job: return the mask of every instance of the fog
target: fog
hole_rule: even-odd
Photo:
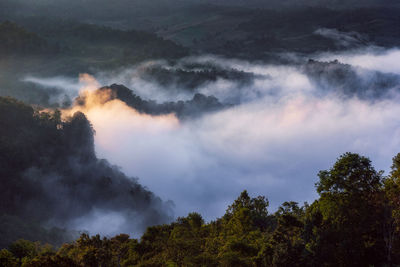
[[[82,111],[89,118],[96,132],[95,141],[97,155],[118,165],[130,176],[140,177],[140,182],[162,198],[172,200],[175,204],[175,216],[182,216],[197,210],[209,221],[224,213],[226,207],[246,188],[252,195],[264,195],[269,198],[272,211],[284,201],[311,202],[316,196],[314,184],[318,180],[317,172],[332,166],[338,156],[348,151],[355,152],[370,157],[377,169],[388,170],[400,144],[400,120],[397,115],[400,111],[398,77],[400,69],[399,50],[395,49],[384,51],[372,47],[335,54],[319,54],[311,57],[319,61],[308,62],[300,57],[296,59],[296,64],[272,65],[218,57],[212,55],[186,58],[174,63],[160,62],[145,63],[117,71],[82,76],[80,94],[89,97],[84,106],[76,105],[63,112]],[[158,102],[190,99],[195,92],[214,96],[226,105],[224,109],[206,113],[194,118],[181,120],[174,113],[159,116],[137,111],[120,100],[96,93],[96,88],[114,83],[124,84],[132,89],[135,94]],[[251,73],[252,81],[244,84],[232,78],[220,77],[200,83],[198,87],[190,90],[176,80],[175,84],[164,87],[159,83],[142,77],[140,70],[155,63],[167,70],[182,69],[193,71],[194,64],[199,72],[211,66],[239,73]],[[118,216],[110,224],[120,224]],[[71,85],[64,84],[65,90],[75,88]],[[30,82],[39,82],[31,78]]]

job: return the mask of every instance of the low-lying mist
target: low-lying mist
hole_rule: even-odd
[[[267,195],[273,208],[286,200],[311,201],[315,198],[314,187],[318,171],[330,167],[337,156],[347,151],[356,152],[370,157],[380,169],[388,169],[393,155],[399,151],[400,139],[400,97],[399,93],[400,69],[400,52],[396,49],[381,51],[373,48],[335,54],[315,54],[310,61],[300,55],[290,55],[294,60],[292,64],[273,65],[211,56],[191,57],[172,62],[162,61],[146,62],[132,67],[111,72],[94,73],[72,82],[65,79],[30,77],[27,81],[49,87],[61,85],[67,95],[74,95],[74,88],[81,86],[80,97],[85,96],[85,103],[77,103],[64,109],[64,114],[80,111],[85,114],[95,129],[95,147],[97,155],[118,165],[129,175],[140,177],[140,181],[163,199],[172,199],[175,204],[175,215],[180,216],[192,211],[199,211],[208,221],[223,214],[225,207],[244,189],[255,195]],[[215,110],[199,111],[199,115],[182,118],[174,113],[157,114],[136,108],[119,97],[112,97],[112,91],[103,90],[101,94],[97,89],[112,84],[122,84],[131,89],[133,94],[156,104],[191,100],[195,94],[216,97],[223,106]],[[100,217],[95,211],[92,215],[94,230],[102,231],[95,226]]]

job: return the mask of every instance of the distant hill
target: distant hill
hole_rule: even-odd
[[[21,82],[25,75],[47,76],[66,76],[76,78],[81,73],[90,73],[133,65],[143,61],[157,59],[176,59],[188,55],[188,49],[169,40],[165,40],[152,33],[133,30],[125,31],[92,24],[77,23],[72,21],[39,17],[25,18],[16,23],[6,21],[0,24],[0,96],[12,96],[27,102],[44,105],[48,104],[49,92]]]
[[[0,55],[7,55],[24,54],[22,55],[31,54],[40,54],[49,52],[50,47],[46,40],[42,38],[36,34],[28,31],[14,23],[7,21],[0,24]]]
[[[355,46],[344,46],[339,44],[333,35],[322,35],[320,29],[326,29],[335,31],[343,36],[356,33],[363,37],[364,41],[357,44],[362,46],[375,45],[385,47],[393,47],[400,46],[400,8],[383,6],[377,7],[337,10],[328,7],[302,7],[295,9],[282,9],[278,10],[266,9],[227,8],[222,7],[206,10],[210,16],[196,16],[196,10],[191,10],[185,15],[191,18],[187,21],[179,21],[164,27],[159,27],[156,31],[158,35],[202,52],[220,54],[230,57],[240,57],[248,59],[258,59],[270,60],[272,54],[288,52],[313,53],[319,51],[335,51],[356,48]]]
[[[98,89],[97,93],[101,93],[109,91],[110,97],[107,101],[117,99],[122,101],[139,112],[154,115],[158,115],[174,113],[181,119],[196,117],[206,113],[223,109],[227,106],[220,103],[217,98],[211,96],[207,96],[198,93],[194,95],[191,100],[183,101],[158,103],[151,100],[144,100],[139,95],[135,95],[133,91],[123,85],[113,84],[99,89]],[[86,100],[85,97],[78,97],[75,102],[79,105],[84,105]]]
[[[126,61],[133,59],[164,58],[177,58],[187,55],[187,50],[171,41],[162,39],[154,34],[146,32],[134,30],[120,30],[98,25],[81,23],[67,20],[61,20],[42,17],[34,17],[21,20],[19,23],[31,31],[34,32],[45,39],[62,47],[62,52],[72,55],[87,56],[103,59],[110,58],[108,59],[122,58]]]

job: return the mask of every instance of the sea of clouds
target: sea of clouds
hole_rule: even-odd
[[[161,61],[149,62],[112,72],[93,73],[91,78],[71,80],[64,78],[48,78],[28,77],[27,81],[48,86],[64,87],[68,95],[77,96],[77,88],[87,92],[93,91],[98,87],[115,83],[124,84],[145,99],[152,99],[159,102],[190,99],[194,92],[185,90],[177,85],[171,89],[141,78],[140,70],[152,63],[167,68],[183,67],[186,63],[212,64],[221,68],[238,70],[256,75],[251,84],[244,85],[232,80],[220,79],[202,84],[194,91],[207,95],[213,95],[230,107],[181,122],[174,114],[155,116],[140,113],[118,100],[96,103],[73,109],[83,111],[91,122],[96,132],[95,139],[97,156],[118,165],[127,175],[139,177],[139,182],[165,200],[172,200],[175,204],[175,216],[183,216],[192,211],[200,212],[207,221],[223,215],[227,206],[246,188],[251,195],[264,195],[269,198],[272,211],[285,201],[312,202],[317,196],[314,185],[318,180],[318,170],[328,169],[343,152],[355,152],[370,157],[377,169],[390,170],[391,158],[400,151],[400,97],[396,86],[378,99],[361,98],[356,95],[345,96],[333,87],[321,93],[320,85],[302,70],[301,63],[274,65],[210,56],[186,58],[174,64]],[[380,50],[373,47],[333,54],[329,53],[314,55],[315,60],[326,62],[336,59],[343,63],[350,64],[355,70],[359,78],[371,83],[370,73],[378,72],[392,75],[400,75],[400,49]],[[297,62],[301,61],[306,59],[298,58]]]

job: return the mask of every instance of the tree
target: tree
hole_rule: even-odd
[[[39,255],[26,263],[22,266],[27,267],[40,267],[44,266],[49,267],[78,267],[79,265],[77,264],[71,259],[67,257],[63,257],[59,255]]]
[[[365,266],[369,264],[381,265],[383,261],[383,253],[384,247],[381,237],[382,227],[383,210],[379,200],[382,188],[382,172],[378,172],[373,168],[369,159],[353,153],[346,153],[341,156],[330,170],[320,171],[319,176],[320,180],[316,185],[320,198],[315,204],[316,214],[320,213],[322,216],[322,221],[319,226],[318,237],[313,238],[318,240],[315,257],[323,259],[328,259],[333,262],[324,263],[334,266]],[[330,248],[330,244],[334,244],[334,249],[327,250],[324,248]]]
[[[396,263],[400,263],[400,258],[397,256],[394,260],[392,256],[396,256],[400,251],[400,247],[398,235],[400,231],[400,153],[393,158],[392,168],[390,175],[385,179],[384,184],[384,202],[383,200],[384,208],[385,221],[384,228],[384,238],[386,250],[386,259],[388,267],[393,265],[393,259]],[[395,249],[397,253],[392,253]]]
[[[339,193],[350,194],[366,193],[367,194],[378,191],[381,187],[382,173],[375,171],[371,164],[371,161],[367,158],[354,153],[346,153],[341,156],[330,170],[320,171],[319,176],[320,180],[316,185],[318,193],[322,196],[325,194],[335,194]]]
[[[268,241],[269,247],[269,253],[264,254],[265,263],[269,266],[304,266],[305,264],[302,255],[305,249],[305,246],[303,238],[304,224],[304,208],[300,208],[296,202],[284,202],[275,214],[277,221],[277,226],[271,235]]]
[[[21,239],[20,239],[10,245],[9,247],[9,251],[13,254],[16,259],[17,257],[20,267],[22,264],[22,262],[24,258],[31,259],[35,257],[38,253],[38,248],[39,244],[27,240]]]
[[[224,218],[227,222],[232,224],[232,230],[236,233],[243,231],[248,231],[256,229],[265,230],[270,222],[268,215],[268,209],[269,203],[268,199],[264,196],[259,196],[255,198],[250,198],[247,191],[245,189],[240,195],[234,202],[233,204],[229,206],[224,216]],[[235,229],[235,227],[241,227],[241,229]]]
[[[11,252],[6,249],[2,249],[1,251],[0,249],[0,266],[9,267],[16,267],[17,265],[17,260]]]

